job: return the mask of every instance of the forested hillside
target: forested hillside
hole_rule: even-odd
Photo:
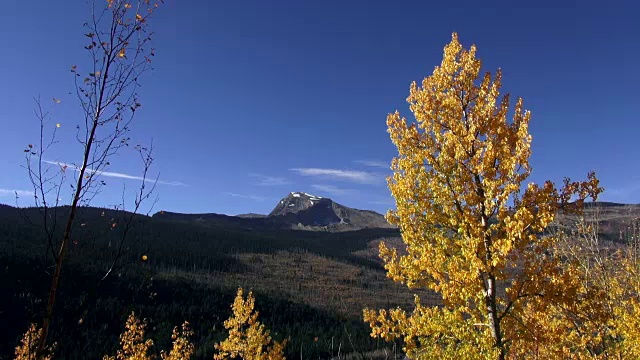
[[[149,336],[162,340],[156,343],[159,348],[166,348],[172,328],[186,319],[193,324],[198,359],[213,357],[213,344],[226,336],[222,323],[229,315],[229,308],[238,285],[255,291],[257,308],[264,323],[271,329],[277,339],[290,338],[286,351],[289,356],[319,357],[358,352],[368,353],[391,345],[370,338],[368,329],[361,319],[361,309],[367,306],[408,306],[412,300],[412,293],[387,279],[379,261],[362,255],[372,241],[397,237],[396,229],[369,229],[336,233],[309,231],[279,230],[257,232],[190,222],[165,220],[136,215],[114,272],[100,282],[116,256],[119,240],[129,213],[97,208],[82,208],[73,244],[69,250],[69,266],[64,268],[60,296],[60,317],[53,327],[53,338],[74,340],[61,342],[56,353],[60,358],[76,359],[95,358],[113,352],[126,317],[133,311],[149,320]],[[29,323],[38,316],[48,283],[43,260],[46,249],[37,208],[23,209],[2,205],[0,215],[0,258],[4,281],[0,320],[4,325],[0,342],[2,357],[11,357],[15,345]],[[58,215],[63,216],[66,208],[58,208]]]
[[[401,247],[396,229],[369,229],[336,233],[328,232],[285,230],[257,231],[196,221],[172,220],[135,214],[123,251],[113,274],[101,281],[116,255],[125,222],[133,214],[101,208],[82,208],[74,241],[69,253],[69,266],[65,268],[61,292],[61,315],[55,324],[53,338],[62,339],[57,350],[58,357],[72,359],[97,358],[114,350],[125,319],[132,311],[149,320],[149,335],[160,349],[169,346],[171,329],[186,319],[191,322],[195,335],[197,359],[212,358],[213,344],[227,337],[222,323],[229,315],[229,307],[238,286],[255,290],[257,310],[276,339],[291,338],[285,352],[290,357],[327,357],[360,352],[369,354],[377,350],[393,349],[393,344],[369,338],[369,327],[360,320],[362,308],[411,307],[414,293],[387,278],[377,254],[377,246],[381,239]],[[0,356],[10,358],[17,342],[29,322],[38,317],[48,284],[43,263],[46,246],[38,209],[0,205],[0,254],[3,294],[0,306],[0,322],[4,323],[0,339]],[[640,206],[606,203],[597,208],[602,238],[621,244],[618,233],[631,225],[640,212]],[[438,305],[438,296],[422,291],[422,298]],[[56,209],[61,218],[68,208]],[[589,207],[586,215],[594,215],[595,207]],[[576,219],[564,218],[563,223],[572,224]]]

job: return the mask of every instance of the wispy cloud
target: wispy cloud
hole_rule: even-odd
[[[304,176],[315,176],[329,178],[340,179],[363,184],[373,184],[380,183],[383,178],[376,174],[362,171],[346,170],[334,169],[312,168],[292,168],[290,170]]]
[[[139,176],[135,176],[122,173],[103,171],[97,171],[93,169],[87,168],[86,171],[90,173],[96,173],[100,176],[119,178],[132,180],[136,180],[148,182],[152,183],[156,182],[155,178],[144,178]],[[57,165],[63,167],[65,166],[75,171],[79,171],[79,168],[73,165],[65,163],[43,160],[43,162],[50,164]],[[187,186],[183,183],[178,181],[170,181],[158,180],[157,179],[157,184],[177,186]]]
[[[0,188],[0,196],[6,197],[7,196],[15,196],[16,194],[20,197],[32,197],[34,194],[34,192],[29,190],[9,189]]]
[[[350,193],[354,191],[353,189],[349,189],[337,187],[332,185],[320,184],[314,184],[310,186],[316,190],[332,195],[344,195]]]
[[[266,198],[261,196],[249,194],[241,194],[229,192],[225,192],[224,194],[230,196],[239,198],[252,200],[257,201],[262,201],[266,200]]]
[[[270,176],[254,173],[250,173],[249,176],[255,179],[255,185],[262,186],[277,186],[288,185],[292,183],[286,179],[282,177],[276,177]]]
[[[372,167],[380,168],[388,170],[390,169],[390,163],[382,161],[368,160],[356,160],[353,162],[367,166]]]

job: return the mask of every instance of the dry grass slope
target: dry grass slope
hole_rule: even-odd
[[[350,264],[305,252],[293,252],[288,251],[271,254],[238,254],[239,260],[248,267],[243,273],[216,273],[188,272],[179,270],[162,272],[159,277],[172,278],[176,277],[205,284],[222,284],[231,288],[242,287],[264,293],[277,293],[284,298],[299,303],[303,303],[318,309],[329,311],[352,317],[360,317],[363,308],[386,308],[398,306],[409,309],[413,304],[413,292],[404,286],[387,279],[384,271]],[[438,298],[435,294],[423,291],[418,291],[422,299],[433,304],[438,304]]]

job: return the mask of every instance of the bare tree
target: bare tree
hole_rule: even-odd
[[[85,24],[87,44],[85,48],[91,60],[86,71],[75,65],[70,69],[75,79],[75,94],[82,110],[82,118],[76,126],[76,139],[82,154],[79,164],[47,160],[50,149],[57,143],[56,132],[61,125],[51,122],[50,110],[45,110],[41,99],[36,99],[35,114],[40,124],[40,138],[38,144],[29,144],[25,150],[27,170],[34,189],[34,205],[39,209],[46,238],[46,249],[45,260],[52,261],[51,283],[36,354],[39,359],[46,357],[47,341],[60,281],[61,269],[82,207],[88,206],[106,184],[101,176],[111,165],[109,160],[122,149],[129,146],[131,139],[128,135],[135,114],[140,107],[138,92],[140,75],[149,70],[154,51],[149,45],[152,35],[148,28],[148,21],[160,2],[148,0],[108,0],[104,3],[96,0],[88,2],[91,8],[91,19]],[[123,253],[123,246],[134,215],[153,192],[157,179],[148,179],[148,172],[153,161],[152,148],[135,145],[135,149],[141,157],[143,170],[141,186],[136,193],[130,216],[124,223],[114,257],[101,280],[109,276]],[[65,186],[71,186],[70,204],[60,217],[61,194]],[[120,210],[125,208],[124,198]],[[53,98],[54,104],[61,101]]]

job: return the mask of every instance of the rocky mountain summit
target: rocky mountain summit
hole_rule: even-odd
[[[168,220],[195,221],[206,224],[221,226],[227,226],[255,229],[290,229],[320,231],[341,231],[358,230],[368,228],[393,228],[382,215],[374,211],[354,209],[337,203],[330,199],[317,196],[302,192],[292,192],[280,200],[273,210],[267,215],[253,213],[230,216],[212,213],[204,214],[184,214],[165,212],[160,212],[153,215],[154,217]]]
[[[332,200],[301,192],[291,192],[290,194],[281,200],[271,212],[269,216],[285,215],[291,213],[295,213],[306,210],[322,202],[326,203]]]
[[[368,228],[388,228],[392,227],[384,218],[382,215],[373,211],[354,209],[337,203],[330,199],[317,196],[302,192],[293,192],[279,202],[269,215],[269,217],[280,218],[285,222],[299,228],[312,228],[317,227],[327,230],[341,231]]]

